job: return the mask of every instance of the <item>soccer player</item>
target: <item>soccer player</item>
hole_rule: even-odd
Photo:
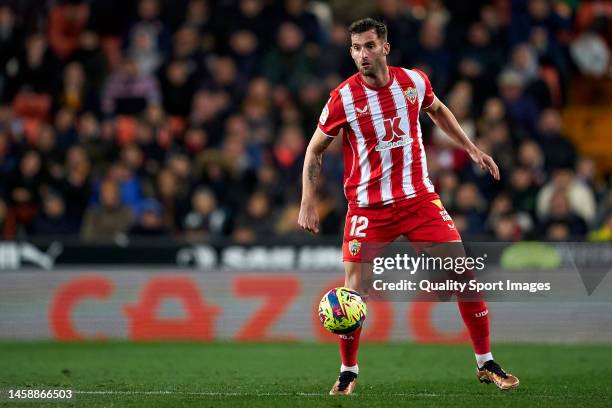
[[[429,80],[425,73],[416,69],[406,69],[387,65],[386,58],[390,51],[385,24],[370,18],[355,21],[349,28],[351,39],[350,53],[359,71],[334,89],[321,114],[317,128],[308,146],[304,162],[302,199],[298,222],[303,229],[317,234],[319,228],[316,192],[324,151],[335,137],[342,136],[345,161],[344,188],[348,204],[343,241],[343,259],[345,267],[345,285],[365,295],[367,291],[364,264],[371,263],[366,254],[359,254],[363,243],[388,243],[403,235],[413,242],[432,242],[425,252],[445,257],[445,244],[456,242],[463,249],[460,236],[444,208],[429,179],[419,120],[419,111],[424,110],[436,125],[467,152],[472,160],[498,180],[500,171],[493,159],[475,146],[464,133],[453,114],[434,94]],[[481,382],[496,384],[501,389],[510,389],[518,386],[519,380],[502,369],[493,359],[490,348],[488,310],[484,300],[463,300],[457,295],[460,313],[469,333],[476,357],[477,366],[476,375]],[[329,394],[352,394],[358,373],[357,354],[361,329],[350,334],[338,336],[342,363],[339,376]]]

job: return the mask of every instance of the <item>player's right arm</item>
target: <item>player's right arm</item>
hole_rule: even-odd
[[[302,179],[302,198],[298,221],[301,228],[313,233],[318,233],[319,229],[319,217],[317,209],[317,201],[316,192],[321,170],[323,153],[333,140],[333,138],[327,135],[317,128],[313,136],[310,141],[306,151]]]
[[[305,158],[302,179],[303,183],[301,205],[298,220],[300,227],[312,233],[318,233],[319,229],[319,216],[317,210],[317,201],[316,192],[321,170],[323,153],[333,140],[337,136],[341,134],[343,128],[346,124],[346,117],[340,96],[337,91],[332,91],[331,95],[322,111],[317,128],[307,147]]]

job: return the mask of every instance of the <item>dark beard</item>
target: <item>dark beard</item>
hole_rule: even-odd
[[[376,70],[374,65],[370,64],[370,66],[363,68],[365,67],[360,67],[359,70],[360,74],[366,77],[370,77],[374,79]]]

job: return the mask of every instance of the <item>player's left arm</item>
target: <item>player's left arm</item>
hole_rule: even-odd
[[[467,152],[472,160],[478,164],[484,170],[488,170],[496,180],[500,180],[499,168],[493,159],[488,155],[475,146],[462,129],[454,115],[438,98],[434,96],[433,102],[427,107],[423,109],[440,129]]]

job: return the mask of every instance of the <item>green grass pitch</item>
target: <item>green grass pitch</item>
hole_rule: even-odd
[[[494,349],[496,359],[521,379],[521,387],[504,393],[493,386],[478,383],[474,374],[474,360],[470,348],[464,345],[450,346],[401,343],[387,344],[364,344],[360,351],[360,374],[355,395],[335,397],[326,395],[334,380],[339,367],[336,346],[332,344],[287,343],[283,344],[209,343],[49,343],[45,342],[17,343],[0,343],[0,406],[33,407],[81,406],[86,407],[303,407],[364,407],[403,406],[452,407],[583,406],[587,407],[612,406],[612,346],[497,345]],[[16,401],[8,399],[7,389],[28,388],[36,389],[71,389],[77,391],[71,401]]]

